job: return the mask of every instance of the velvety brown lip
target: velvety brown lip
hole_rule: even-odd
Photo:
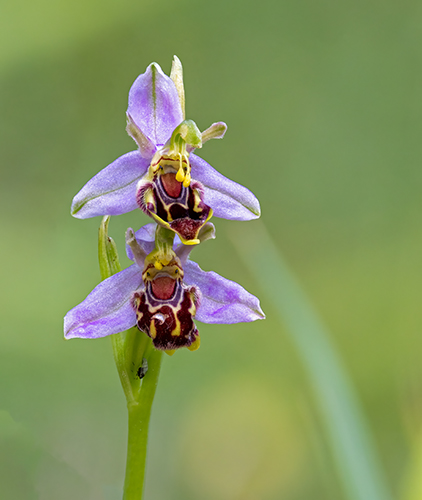
[[[152,292],[155,297],[162,300],[167,300],[173,295],[175,287],[176,282],[173,278],[166,276],[156,277],[152,282]]]
[[[176,173],[168,173],[166,174],[162,174],[161,177],[162,184],[166,192],[170,197],[174,198],[178,198],[180,195],[182,187],[182,183],[181,183],[176,180]]]

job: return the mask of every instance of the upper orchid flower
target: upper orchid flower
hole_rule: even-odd
[[[99,215],[120,215],[139,207],[163,226],[175,231],[186,245],[199,243],[198,235],[201,228],[212,216],[235,220],[250,220],[260,216],[259,202],[249,190],[220,174],[192,151],[210,139],[223,137],[227,128],[223,122],[215,123],[201,133],[193,120],[185,120],[185,101],[181,63],[175,55],[170,77],[164,74],[158,64],[153,63],[135,81],[129,92],[129,103],[127,113],[127,131],[137,144],[138,149],[120,157],[90,180],[74,198],[71,211],[76,218],[87,218]]]
[[[265,318],[259,304],[259,300],[235,282],[226,279],[213,272],[203,272],[197,264],[187,259],[192,248],[176,241],[173,246],[173,236],[168,236],[169,231],[160,227],[156,230],[156,224],[148,224],[134,234],[130,228],[127,233],[127,254],[134,264],[100,283],[83,302],[68,312],[65,318],[65,337],[69,339],[77,337],[92,339],[118,333],[136,325],[152,339],[154,347],[165,351],[170,354],[180,347],[186,347],[193,351],[199,347],[199,333],[192,318],[207,323],[232,323],[252,321]],[[201,229],[198,236],[201,242],[214,237],[214,226],[208,222]]]

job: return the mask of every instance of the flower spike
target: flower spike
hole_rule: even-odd
[[[98,237],[98,255],[102,281],[82,302],[67,313],[64,319],[64,334],[66,339],[77,338],[93,339],[110,335],[115,363],[126,398],[129,416],[129,433],[124,498],[142,496],[148,425],[163,352],[171,356],[181,347],[195,352],[200,346],[200,337],[195,319],[206,323],[229,323],[247,322],[265,318],[258,299],[236,283],[220,276],[213,271],[205,272],[189,258],[193,247],[215,237],[215,227],[209,220],[214,215],[233,220],[249,220],[260,216],[259,202],[249,190],[223,176],[193,152],[207,141],[224,137],[227,127],[224,122],[217,122],[201,132],[194,121],[186,118],[182,63],[174,55],[170,76],[165,75],[158,64],[153,63],[136,79],[129,92],[126,130],[136,143],[138,149],[119,158],[92,178],[73,199],[71,212],[77,219],[103,215]],[[111,215],[123,214],[138,207],[155,221],[134,232],[130,227],[126,232],[126,254],[134,263],[122,271],[115,243],[108,235],[108,226]]]

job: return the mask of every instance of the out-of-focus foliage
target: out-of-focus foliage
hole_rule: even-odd
[[[333,333],[334,342],[356,386],[384,467],[395,492],[407,500],[416,500],[422,414],[421,323],[421,105],[419,84],[422,74],[419,2],[250,1],[162,2],[48,2],[23,0],[2,5],[0,57],[1,261],[0,410],[5,410],[0,421],[0,465],[7,466],[0,482],[1,497],[23,500],[67,498],[63,492],[74,486],[74,498],[117,500],[124,472],[126,425],[124,399],[114,367],[109,339],[63,342],[62,318],[68,309],[80,302],[98,282],[97,231],[100,219],[77,221],[69,215],[71,198],[96,172],[135,145],[124,131],[127,93],[134,79],[154,59],[169,73],[173,53],[184,63],[187,113],[203,130],[211,121],[224,120],[230,127],[224,140],[207,143],[200,154],[227,176],[249,187],[261,200],[263,221]],[[180,352],[165,361],[152,417],[147,499],[315,500],[344,499],[305,373],[290,341],[268,303],[262,302],[268,320],[252,324],[226,326],[200,325],[202,345],[198,353]],[[207,242],[193,254],[204,270],[213,269],[259,295],[259,289],[248,269],[239,262],[228,235],[234,226],[244,223],[253,232],[254,224],[215,220],[219,242]],[[148,220],[139,212],[113,218],[109,226],[124,265],[124,229],[143,225]]]

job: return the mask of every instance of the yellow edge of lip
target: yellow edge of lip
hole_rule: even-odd
[[[180,237],[180,234],[179,236],[181,240],[184,245],[196,245],[200,243],[200,241],[199,239],[185,240],[184,239]]]

